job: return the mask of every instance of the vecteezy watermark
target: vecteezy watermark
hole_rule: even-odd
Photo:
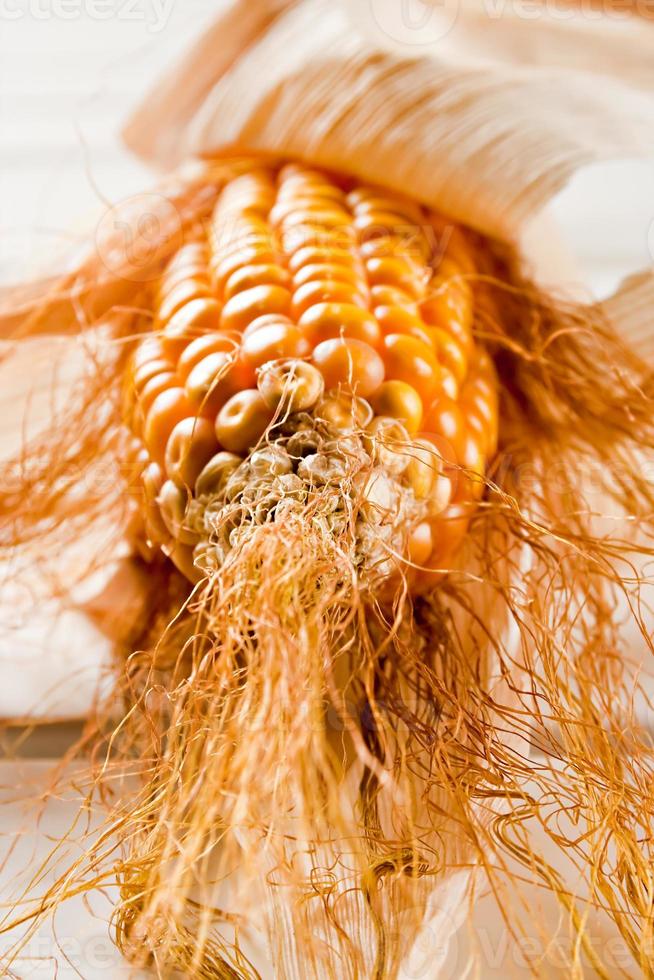
[[[589,21],[616,20],[631,20],[635,14],[651,15],[654,10],[653,0],[578,0],[574,4],[567,0],[484,0],[483,7],[489,19],[499,20],[508,15],[524,20],[535,21],[548,19],[554,21],[568,21],[581,18]]]
[[[486,970],[495,972],[504,970],[509,977],[515,972],[537,968],[543,976],[569,974],[573,956],[573,942],[563,935],[552,935],[547,927],[548,920],[556,929],[555,918],[550,912],[541,929],[534,928],[521,934],[510,931],[500,920],[489,926],[466,922],[466,916],[452,915],[445,906],[430,910],[417,905],[403,910],[387,923],[386,945],[400,951],[399,980],[429,980],[437,975],[440,980],[456,980],[463,976],[484,975]],[[57,967],[71,967],[76,971],[91,971],[113,977],[121,957],[110,935],[98,933],[84,937],[41,934],[33,937],[15,958],[14,967],[21,971],[17,975],[26,978],[33,975],[57,975]],[[625,975],[634,965],[634,959],[627,943],[619,934],[607,930],[604,918],[594,922],[584,931],[587,941],[610,976]],[[650,962],[652,955],[651,943],[645,940],[640,951],[642,962]]]
[[[442,980],[454,980],[463,974],[460,968],[459,925],[445,908],[430,910],[418,906],[401,911],[390,925],[390,933],[387,940],[389,946],[398,948],[400,952],[400,964],[399,977],[403,980],[429,980],[436,975]]]
[[[34,974],[43,975],[48,966],[53,968],[52,976],[57,975],[57,965],[60,969],[65,966],[72,967],[76,973],[83,969],[90,969],[96,972],[114,971],[121,955],[109,935],[92,935],[82,939],[76,936],[52,936],[44,934],[32,937],[17,957],[15,963],[21,970],[20,976],[28,977]]]
[[[158,261],[161,257],[172,252],[182,244],[183,232],[181,216],[174,203],[163,195],[151,193],[137,195],[122,201],[107,210],[98,224],[95,237],[97,252],[102,262],[111,274],[130,282],[148,282],[154,280],[160,273]]]
[[[419,46],[428,47],[445,38],[454,26],[459,14],[459,0],[369,0],[372,21],[386,38],[400,45],[414,47]]]
[[[331,248],[347,251],[352,248],[352,229],[348,227],[335,227],[328,223],[307,219],[306,223],[286,227],[283,222],[263,230],[257,225],[248,226],[239,215],[218,224],[207,223],[207,233],[211,232],[215,253],[228,255],[238,249],[246,253],[266,250],[294,254],[304,249]],[[414,260],[424,266],[428,256],[431,266],[437,271],[446,254],[456,226],[452,224],[444,224],[438,228],[428,222],[414,223],[398,218],[394,222],[377,221],[373,218],[365,226],[358,229],[357,242],[365,257],[388,258],[396,257],[405,260]]]
[[[145,23],[150,33],[158,33],[166,28],[175,0],[0,0],[0,21],[16,21],[29,18],[38,21],[64,20],[73,21],[83,17],[96,21],[118,20]]]
[[[385,38],[401,46],[428,47],[446,38],[458,20],[460,0],[369,0],[371,17],[367,24],[377,28]],[[565,0],[483,0],[481,9],[491,21],[498,21],[508,16],[525,21],[551,20],[556,21],[568,21],[581,18],[589,21],[612,20],[628,20],[635,12],[650,17],[654,10],[654,0],[579,0],[575,3]]]

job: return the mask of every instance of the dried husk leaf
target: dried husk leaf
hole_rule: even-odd
[[[191,155],[236,148],[298,157],[404,191],[487,234],[515,241],[548,200],[586,163],[622,156],[646,156],[654,154],[654,66],[651,56],[654,26],[632,16],[595,16],[572,5],[565,20],[543,5],[541,15],[529,21],[518,8],[494,8],[479,0],[434,5],[433,15],[421,4],[422,17],[392,0],[303,0],[293,3],[235,1],[175,70],[163,77],[124,129],[127,144],[142,157],[168,169]]]
[[[302,3],[257,5],[257,18],[243,40],[253,5],[237,1],[172,74],[163,78],[123,131],[127,144],[144,158],[167,168],[190,155],[237,147],[299,157],[402,190],[410,186],[415,196],[480,231],[519,243],[533,219],[582,166],[604,159],[654,155],[654,69],[651,55],[654,27],[626,13],[591,17],[588,10],[571,8],[564,20],[544,4],[539,18],[469,0],[437,6],[432,16],[411,21],[405,7],[390,0],[306,0]],[[622,332],[621,316],[627,316],[625,339],[640,342],[649,327],[633,324],[635,298],[629,286],[620,303],[607,306],[607,312]],[[654,298],[653,285],[644,277],[636,300],[644,307]],[[261,24],[267,18],[268,29],[262,37]],[[175,128],[165,124],[172,113]]]

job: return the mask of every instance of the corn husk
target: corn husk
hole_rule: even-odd
[[[126,143],[150,163],[169,169],[190,155],[237,148],[295,156],[405,191],[478,230],[522,246],[548,203],[582,166],[609,159],[654,156],[654,25],[621,10],[600,12],[572,5],[563,14],[546,3],[530,12],[478,0],[399,4],[389,0],[316,0],[253,4],[235,1],[171,74],[163,76],[123,130]],[[624,288],[607,310],[617,327],[638,346],[651,344],[647,308],[654,297],[654,281],[650,270]],[[538,250],[538,260],[562,247],[556,242]]]

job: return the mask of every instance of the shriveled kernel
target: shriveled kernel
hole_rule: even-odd
[[[257,389],[246,389],[232,396],[221,409],[216,420],[216,434],[220,444],[226,449],[235,453],[243,453],[252,448],[261,438],[273,419],[273,413],[270,409]]]
[[[392,482],[389,478],[384,466],[376,468],[366,475],[362,490],[362,513],[370,522],[378,524],[383,523],[393,516],[393,509],[396,502],[396,493]]]
[[[354,396],[346,392],[331,393],[320,403],[315,413],[318,418],[323,420],[333,427],[346,432],[359,431],[365,428],[371,420],[373,415],[373,410],[370,404],[363,398]]]
[[[294,459],[298,459],[315,453],[322,449],[324,441],[321,435],[314,429],[301,429],[293,434],[289,439],[286,446],[289,456]]]
[[[364,467],[370,462],[371,458],[362,445],[359,435],[352,432],[349,433],[345,432],[339,434],[332,438],[326,438],[323,444],[323,451],[328,454],[336,454],[353,462],[358,462]]]
[[[185,418],[175,426],[167,443],[165,455],[165,465],[168,476],[180,486],[193,488],[199,474],[218,449],[218,445],[213,425],[207,418]]]
[[[293,473],[281,475],[277,480],[276,484],[285,496],[292,496],[297,499],[305,490],[303,482],[300,477]]]
[[[298,464],[297,473],[303,479],[315,485],[323,485],[342,478],[345,474],[345,468],[343,463],[339,458],[320,453],[315,453],[303,457]]]
[[[252,473],[257,476],[282,476],[291,473],[292,469],[292,462],[288,452],[281,447],[271,445],[255,450],[251,455],[249,459],[249,466]]]
[[[373,458],[378,461],[387,472],[400,475],[407,467],[410,461],[405,451],[411,446],[410,436],[406,428],[397,419],[383,416],[375,416],[367,427],[364,445]]]
[[[313,351],[312,360],[323,376],[326,388],[330,389],[345,386],[361,397],[367,398],[376,391],[384,380],[384,364],[378,353],[368,344],[360,340],[346,337],[322,341]]]
[[[278,410],[286,414],[310,410],[321,399],[324,389],[324,383],[322,375],[316,367],[301,360],[293,359],[289,360],[267,362],[258,373],[257,385],[267,406],[272,410]]]
[[[196,481],[195,488],[195,496],[200,497],[206,495],[219,493],[224,487],[231,474],[242,464],[242,457],[231,452],[221,451],[214,455],[210,461],[203,468]]]

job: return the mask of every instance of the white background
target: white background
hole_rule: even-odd
[[[121,149],[118,138],[121,119],[162,70],[168,67],[221,5],[207,0],[111,0],[105,3],[77,0],[0,0],[0,282],[14,282],[49,266],[56,258],[85,237],[108,205],[147,187],[150,177],[144,167]],[[591,168],[555,201],[554,211],[578,260],[585,281],[599,294],[605,294],[623,274],[652,263],[647,241],[654,201],[654,172],[651,165],[623,163]],[[68,941],[79,973],[59,955],[59,977],[122,977],[127,972],[106,940],[106,928],[78,903],[64,912],[59,933]],[[480,918],[484,963],[481,979],[524,975],[519,954],[510,944],[496,919],[489,914]],[[17,976],[47,978],[55,976],[53,945],[49,933],[35,949],[35,960],[18,965]],[[44,827],[57,833],[74,814],[74,804],[54,803]],[[0,768],[0,782],[10,786],[18,777],[12,764]],[[4,831],[16,831],[22,824],[17,810],[10,819],[3,809]],[[0,686],[14,683],[10,670],[0,662]],[[559,977],[561,972],[551,963],[546,976]],[[451,976],[463,976],[461,960]]]

